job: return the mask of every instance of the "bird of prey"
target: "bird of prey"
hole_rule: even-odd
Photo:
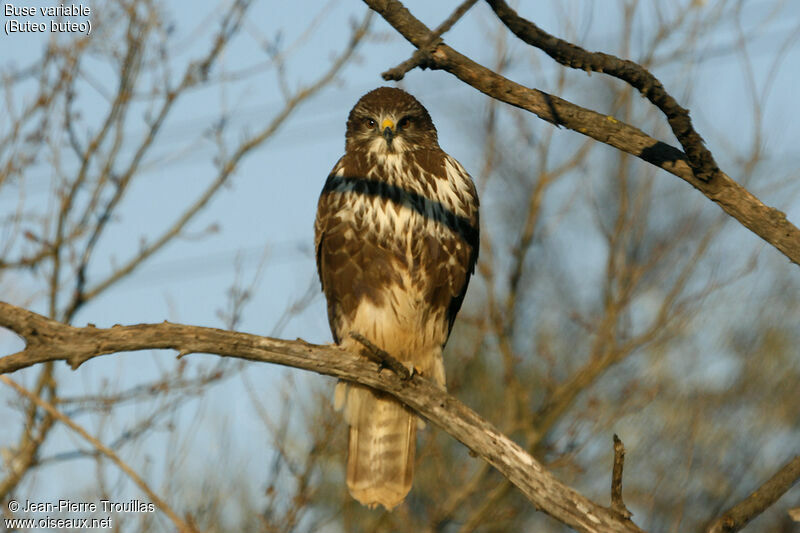
[[[351,110],[346,125],[345,152],[328,177],[319,200],[315,226],[315,244],[318,272],[327,302],[328,317],[334,340],[342,347],[358,354],[362,346],[351,334],[358,334],[444,389],[446,376],[441,355],[462,302],[477,258],[479,245],[478,199],[475,187],[465,168],[438,146],[437,132],[428,112],[413,96],[398,88],[380,87],[364,95]],[[344,416],[350,428],[346,479],[350,493],[357,501],[374,509],[379,504],[390,510],[402,502],[412,486],[417,418],[392,396],[358,385],[338,383],[335,395],[336,408],[344,408]]]

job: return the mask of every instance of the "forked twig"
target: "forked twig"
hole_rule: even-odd
[[[425,68],[430,59],[430,54],[441,42],[441,37],[445,32],[449,31],[452,27],[478,0],[465,0],[454,12],[433,31],[426,45],[418,48],[411,57],[398,65],[382,73],[382,77],[387,81],[398,81],[402,80],[405,74],[410,71],[419,66]]]

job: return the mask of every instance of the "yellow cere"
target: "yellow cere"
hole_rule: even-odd
[[[384,119],[381,125],[381,130],[385,130],[387,127],[393,130],[395,126],[394,122],[387,118],[385,119]]]

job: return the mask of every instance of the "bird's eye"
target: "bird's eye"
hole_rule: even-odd
[[[411,122],[410,118],[408,117],[404,117],[397,123],[397,128],[400,129],[407,127]]]
[[[369,128],[374,128],[377,126],[377,122],[374,119],[370,118],[365,118],[364,120],[364,124]]]

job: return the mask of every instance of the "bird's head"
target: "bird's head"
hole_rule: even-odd
[[[368,93],[361,98],[350,113],[347,123],[346,144],[346,151],[362,151],[376,154],[398,154],[423,148],[438,148],[437,132],[427,111],[413,96],[400,89],[381,87]]]

